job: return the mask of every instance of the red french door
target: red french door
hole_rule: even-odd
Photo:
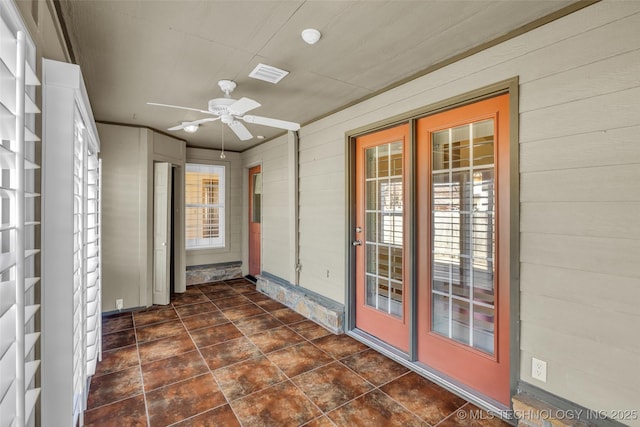
[[[256,276],[261,273],[261,201],[262,189],[261,166],[257,166],[249,169],[249,222],[248,226],[249,230],[249,275]]]
[[[417,121],[416,171],[417,209],[417,321],[418,361],[507,406],[510,402],[509,328],[510,270],[509,255],[510,201],[509,164],[509,95],[503,95],[423,118]]]
[[[404,351],[408,351],[409,340],[408,293],[405,271],[405,216],[406,196],[403,189],[407,170],[407,146],[409,135],[409,125],[403,125],[356,138],[356,228],[354,232],[354,239],[356,266],[356,327]]]

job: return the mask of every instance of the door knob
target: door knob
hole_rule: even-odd
[[[353,241],[352,244],[354,246],[360,246],[362,245],[362,241],[358,239],[358,240]]]

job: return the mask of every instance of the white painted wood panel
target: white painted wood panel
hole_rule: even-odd
[[[529,202],[521,204],[521,233],[557,234],[575,236],[582,236],[640,240],[640,227],[634,226],[640,217],[640,202]]]
[[[583,202],[591,201],[606,202],[621,202],[640,201],[640,166],[636,164],[622,164],[622,165],[549,171],[521,174],[521,202],[538,201],[560,201]],[[633,228],[636,224],[630,224]],[[551,151],[548,155],[552,155]]]
[[[555,138],[521,144],[520,149],[520,169],[521,173],[602,166],[629,164],[640,164],[640,126],[631,126],[607,131],[599,131]],[[548,156],[551,151],[554,156]]]

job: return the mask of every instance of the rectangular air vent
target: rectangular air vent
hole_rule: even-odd
[[[284,78],[289,72],[278,68],[260,63],[255,68],[249,75],[249,77],[261,80],[275,84]]]

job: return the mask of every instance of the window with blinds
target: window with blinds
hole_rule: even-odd
[[[39,167],[36,162],[36,144],[39,140],[34,131],[36,116],[40,112],[35,103],[35,87],[40,85],[35,73],[35,47],[23,25],[18,12],[12,2],[0,3],[0,273],[0,426],[34,425],[34,411],[40,390],[34,386],[40,363],[34,350],[41,336],[35,325],[40,309],[36,297],[35,286],[40,280],[34,276],[34,257],[39,251],[35,242],[35,227],[39,225],[34,213],[37,200],[35,172]]]
[[[212,165],[187,163],[185,174],[185,217],[186,249],[220,248],[225,246],[225,167],[220,165]]]

